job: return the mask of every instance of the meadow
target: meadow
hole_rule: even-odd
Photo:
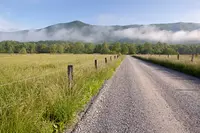
[[[192,55],[179,55],[179,59],[178,60],[178,55],[134,55],[134,57],[157,64],[179,71],[184,73],[189,74],[193,76],[199,77],[200,79],[200,57],[198,55],[194,55],[193,58],[193,62],[192,59]]]
[[[104,81],[110,78],[115,70],[119,65],[123,58],[123,56],[115,60],[112,54],[112,62],[110,59],[110,55],[100,55],[96,54],[90,55],[83,54],[78,55],[70,54],[29,54],[25,55],[5,54],[0,54],[0,133],[9,133],[13,132],[18,133],[23,133],[58,132],[72,125],[76,122],[77,114],[84,109],[85,106],[92,97],[97,94]],[[73,88],[68,88],[67,67],[70,63],[74,66],[74,73]],[[98,59],[98,69],[96,70],[94,66],[94,60]],[[105,63],[105,56],[108,60],[108,64]]]

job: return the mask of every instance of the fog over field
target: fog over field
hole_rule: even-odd
[[[85,26],[78,28],[60,28],[54,27],[54,31],[48,32],[50,31],[46,28],[38,30],[16,31],[18,32],[0,32],[0,41],[6,40],[27,41],[53,40],[61,40],[76,41],[93,42],[112,41],[127,40],[131,41],[138,40],[149,41],[158,42],[175,43],[200,42],[200,30],[198,29],[190,31],[180,30],[178,31],[162,30],[155,26],[151,26],[150,25],[146,26],[142,26],[133,28],[117,28],[113,26]]]

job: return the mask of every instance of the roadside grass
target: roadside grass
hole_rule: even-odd
[[[0,133],[13,133],[11,132],[19,133],[43,133],[60,132],[67,126],[68,129],[76,120],[78,113],[83,110],[85,106],[90,100],[98,92],[104,81],[110,78],[115,70],[123,59],[122,55],[118,60],[114,60],[105,65],[104,60],[105,57],[109,57],[110,55],[87,55],[25,55],[27,56],[12,55],[13,59],[9,54],[8,57],[4,55],[0,60],[2,64],[0,70],[5,74],[0,76],[0,79],[5,79],[0,83],[5,85],[6,82],[11,82],[33,76],[33,78],[37,74],[44,75],[49,72],[56,72],[49,75],[38,77],[23,81],[18,82],[0,87]],[[68,82],[66,74],[66,70],[67,64],[74,64],[74,80],[72,89],[68,88]],[[98,59],[99,65],[98,70],[94,69],[94,58]],[[19,63],[15,60],[19,58]],[[34,68],[33,64],[37,64]],[[3,78],[6,74],[6,79]],[[3,71],[10,70],[7,72]],[[7,58],[7,61],[4,59]]]
[[[178,60],[176,55],[170,55],[170,58],[167,57],[167,55],[161,55],[163,56],[155,55],[134,55],[133,57],[146,61],[154,63],[162,66],[176,70],[193,76],[200,78],[200,59],[199,57],[195,57],[194,60],[194,62],[191,62],[191,55],[180,55],[180,60]]]

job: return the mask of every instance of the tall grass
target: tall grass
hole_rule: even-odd
[[[163,66],[179,71],[190,75],[195,76],[199,78],[200,78],[200,58],[198,56],[194,58],[194,62],[191,62],[191,55],[180,55],[180,60],[178,60],[176,55],[170,55],[169,59],[166,54],[161,56],[157,55],[137,55],[133,57],[147,61]]]
[[[112,76],[113,73],[122,60],[122,58],[111,62],[105,65],[104,60],[105,55],[84,55],[22,55],[24,56],[16,55],[4,55],[4,57],[0,57],[1,66],[0,71],[4,73],[0,75],[1,84],[3,84],[14,82],[4,86],[0,86],[0,133],[29,133],[61,131],[66,125],[69,126],[76,120],[77,113],[83,109],[85,105],[98,91],[105,80]],[[66,73],[66,68],[68,64],[74,64],[74,81],[72,89],[68,88],[68,83]],[[94,67],[94,58],[97,58],[99,62],[99,67],[97,71]],[[36,77],[23,81],[19,80],[32,77]]]

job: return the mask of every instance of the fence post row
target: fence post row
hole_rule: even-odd
[[[98,63],[96,59],[95,61],[95,69],[99,68],[98,67]]]
[[[105,58],[105,62],[107,65],[107,58]]]
[[[192,54],[191,61],[192,63],[194,60],[194,54]]]
[[[73,79],[73,65],[68,65],[68,86],[71,90],[72,87]]]

